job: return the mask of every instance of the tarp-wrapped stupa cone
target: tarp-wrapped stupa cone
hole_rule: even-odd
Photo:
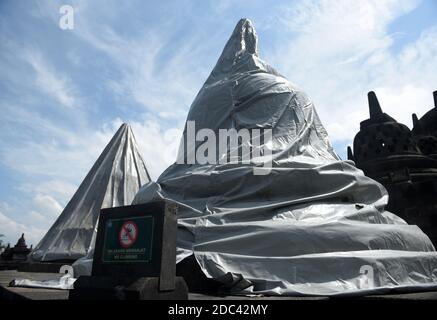
[[[392,288],[411,288],[437,286],[437,254],[428,237],[416,226],[407,224],[400,218],[384,209],[388,199],[387,193],[382,185],[367,177],[350,161],[341,161],[333,151],[324,128],[309,97],[259,58],[257,48],[257,37],[250,20],[243,19],[237,25],[215,67],[194,101],[189,111],[178,162],[169,167],[157,180],[142,187],[133,203],[141,203],[162,198],[179,204],[178,262],[193,254],[205,276],[218,280],[243,279],[248,286],[239,293],[292,294],[309,294],[322,295],[379,292]],[[240,136],[237,146],[226,140],[228,148],[220,148],[220,129],[250,129],[252,136],[250,143]],[[260,156],[249,163],[244,163],[244,152],[249,147],[261,149]],[[268,162],[262,163],[262,158],[271,153],[273,159],[270,171]],[[194,142],[193,125],[200,141]],[[267,129],[271,129],[272,139],[267,138]],[[232,159],[231,163],[225,163],[228,153]],[[253,170],[255,166],[267,172]],[[236,156],[235,150],[244,151]]]
[[[130,205],[140,186],[150,181],[150,178],[143,160],[140,154],[133,134],[129,125],[123,124],[105,148],[59,217],[30,255],[31,260],[38,261],[75,260],[86,255],[87,251],[92,248],[95,238],[99,213],[102,208]]]

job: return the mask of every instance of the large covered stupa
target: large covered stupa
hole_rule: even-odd
[[[75,193],[58,218],[30,255],[29,262],[72,262],[87,255],[92,253],[94,247],[100,209],[126,205],[130,204],[141,185],[151,181],[144,162],[140,154],[133,132],[128,124],[122,124],[96,161]]]
[[[437,254],[430,240],[417,226],[409,225],[399,217],[385,210],[388,198],[385,188],[356,168],[353,161],[342,161],[333,151],[326,132],[309,97],[259,58],[256,33],[250,20],[242,19],[237,25],[215,67],[191,105],[177,163],[169,167],[156,181],[143,185],[132,203],[143,203],[156,199],[163,199],[179,204],[177,261],[193,257],[206,277],[220,281],[235,293],[296,294],[327,295],[385,291],[390,288],[402,289],[433,286],[437,287]],[[237,146],[226,140],[227,148],[220,148],[220,139],[214,140],[217,147],[206,150],[202,140],[193,142],[193,123],[196,136],[212,137],[213,132],[218,138],[222,129],[249,129],[252,135],[250,141],[239,137]],[[244,161],[245,152],[250,149],[258,154],[250,162]],[[209,153],[200,160],[194,156],[205,152]]]

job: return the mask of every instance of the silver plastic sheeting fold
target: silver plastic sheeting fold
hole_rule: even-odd
[[[142,203],[155,199],[164,199],[180,204],[178,224],[178,262],[193,253],[203,272],[209,277],[217,279],[244,279],[250,286],[239,293],[327,295],[384,292],[390,288],[409,289],[437,287],[437,254],[428,237],[416,226],[406,224],[402,219],[384,209],[388,200],[387,192],[382,185],[367,177],[350,161],[341,161],[333,151],[326,132],[309,97],[258,57],[256,33],[250,21],[243,18],[237,25],[214,69],[191,106],[187,121],[195,121],[196,132],[206,127],[217,133],[221,129],[272,129],[272,138],[261,147],[271,152],[273,160],[270,174],[254,175],[254,165],[269,170],[267,163],[215,163],[173,164],[161,175],[156,183],[152,182],[142,187],[133,203]],[[195,150],[187,148],[189,135],[187,123],[178,159],[186,159],[201,147],[202,142],[194,142]],[[216,160],[224,159],[229,154],[221,153],[217,145]]]
[[[17,287],[38,288],[54,289],[65,290],[70,290],[74,288],[74,283],[76,280],[76,278],[73,278],[71,275],[67,274],[60,277],[54,277],[51,279],[44,280],[22,279],[17,278],[12,281],[9,285],[11,287]]]
[[[130,205],[140,186],[150,181],[150,178],[143,160],[140,154],[133,134],[129,125],[123,124],[105,148],[59,217],[30,255],[31,260],[38,261],[71,260],[75,260],[86,255],[89,250],[93,248],[97,229],[98,216],[101,208]]]

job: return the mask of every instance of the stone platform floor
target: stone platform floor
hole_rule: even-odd
[[[39,288],[8,287],[8,285],[12,280],[16,278],[38,280],[56,279],[62,276],[61,274],[49,273],[19,272],[15,270],[2,270],[0,273],[0,286],[1,286],[12,292],[23,296],[29,299],[38,300],[64,300],[68,299],[68,290],[45,289]],[[258,296],[254,297],[234,296],[227,296],[223,297],[219,296],[213,296],[194,293],[189,293],[189,300],[328,300],[334,298],[326,297],[292,297]],[[422,292],[402,294],[376,295],[367,296],[353,299],[378,300],[430,300],[432,301],[437,300],[437,291],[431,291],[429,292]]]

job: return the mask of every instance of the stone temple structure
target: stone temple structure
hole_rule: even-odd
[[[191,260],[193,273],[196,267],[205,277],[221,284],[223,290],[241,294],[261,293],[278,295],[315,294],[325,295],[385,292],[393,288],[400,290],[437,287],[437,253],[429,238],[416,225],[409,225],[402,219],[385,209],[388,199],[387,191],[381,184],[366,176],[349,160],[343,161],[334,153],[325,130],[309,97],[259,57],[257,35],[251,22],[245,18],[238,22],[217,63],[190,107],[178,158],[157,180],[141,187],[132,204],[145,203],[158,198],[179,204],[177,261],[179,265]],[[406,150],[415,159],[423,159],[414,147],[406,142]],[[379,121],[391,122],[391,118],[375,109],[375,115]],[[399,134],[412,141],[413,137],[399,128]],[[376,120],[373,116],[368,125]]]
[[[37,268],[46,268],[53,262],[53,267],[59,269],[55,263],[64,264],[73,262],[78,259],[92,254],[96,238],[99,215],[101,208],[106,208],[126,205],[130,204],[141,185],[151,181],[144,162],[141,156],[131,128],[128,124],[124,123],[119,128],[102,152],[60,215],[28,257],[31,270],[38,270]]]
[[[429,237],[437,247],[437,116],[437,90],[434,94],[435,107],[423,116],[420,120],[413,113],[413,129],[411,130],[405,125],[398,122],[382,111],[374,91],[368,94],[370,118],[360,123],[360,130],[354,140],[354,150],[348,149],[348,157],[356,163],[357,167],[362,169],[366,175],[376,180],[385,186],[389,195],[388,210],[392,211],[411,224],[418,225]]]
[[[21,264],[26,260],[28,255],[32,249],[32,245],[29,249],[24,238],[24,232],[12,248],[9,243],[5,249],[0,255],[0,270],[14,269],[18,269]]]

